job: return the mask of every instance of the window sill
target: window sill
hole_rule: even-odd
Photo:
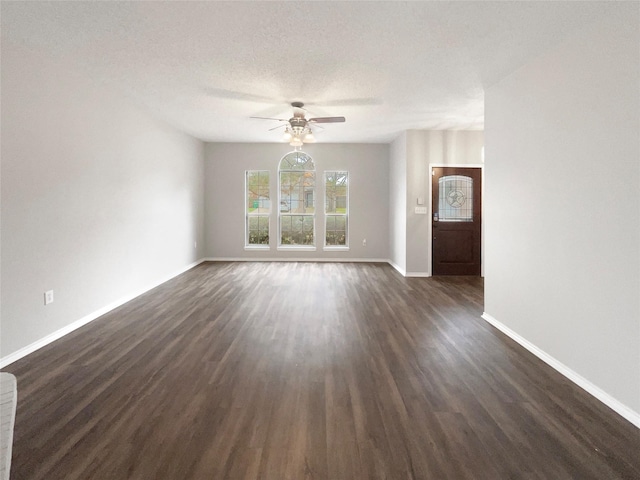
[[[322,248],[325,251],[348,251],[351,249],[347,246],[326,246]]]
[[[306,246],[290,245],[292,246],[286,245],[282,245],[277,247],[278,252],[279,251],[316,251],[316,247],[314,246]]]
[[[249,250],[253,251],[260,250],[266,251],[270,250],[270,246],[266,245],[245,245],[244,250]]]

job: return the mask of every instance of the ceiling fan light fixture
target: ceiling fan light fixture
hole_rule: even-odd
[[[287,142],[297,150],[306,143],[314,143],[316,140],[309,125],[316,125],[320,123],[337,123],[346,121],[344,117],[321,117],[306,119],[304,114],[303,102],[292,102],[291,105],[295,109],[301,109],[302,111],[294,110],[293,117],[288,119],[261,117],[250,117],[255,118],[269,120],[275,120],[286,123],[275,127],[269,130],[274,130],[279,128],[284,125],[285,129],[282,140]]]

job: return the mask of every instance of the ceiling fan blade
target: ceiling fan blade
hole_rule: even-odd
[[[268,131],[272,131],[286,126],[285,124],[281,124],[277,126],[269,129]]]
[[[302,102],[293,102],[292,101],[291,106],[294,110],[294,114],[296,110],[296,109],[301,110],[308,113],[310,111],[305,108],[304,107],[305,104]]]
[[[263,117],[253,116],[249,118],[258,119],[272,120],[284,122],[288,121],[289,120],[276,118],[268,117]]]
[[[313,102],[308,102],[307,105],[312,106],[323,106],[327,107],[346,106],[344,107],[353,106],[372,106],[384,104],[381,98],[348,98],[346,99],[337,99],[325,101]]]
[[[271,96],[260,95],[239,91],[230,90],[211,86],[205,86],[203,89],[208,96],[226,99],[246,101],[266,104],[281,103],[285,100],[279,100]]]
[[[308,122],[317,123],[335,123],[346,122],[345,117],[320,117],[316,118],[312,118],[308,120]]]

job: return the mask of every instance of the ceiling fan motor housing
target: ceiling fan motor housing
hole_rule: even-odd
[[[291,118],[289,120],[291,127],[294,131],[300,131],[304,130],[307,126],[307,120],[302,116],[295,116]]]

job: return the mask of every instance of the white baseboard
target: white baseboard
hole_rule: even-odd
[[[298,258],[290,257],[208,257],[203,259],[203,261],[220,262],[322,262],[345,263],[389,263],[388,259],[372,258],[331,258],[321,257],[323,258],[309,257],[306,258],[302,257]]]
[[[640,429],[640,414],[623,404],[607,393],[562,363],[522,337],[487,313],[485,311],[481,317],[489,323],[518,343],[553,368],[610,408]]]
[[[408,272],[392,261],[388,259],[387,263],[388,263],[403,276],[406,277],[431,277],[430,273],[424,272]]]
[[[432,276],[425,272],[406,272],[405,276],[408,277],[429,277]]]
[[[386,261],[397,271],[403,276],[406,276],[406,270],[402,268],[394,262],[391,260]]]
[[[407,272],[389,259],[369,258],[303,258],[281,257],[261,257],[257,258],[251,257],[208,257],[203,261],[222,262],[322,262],[373,263],[386,263],[390,265],[404,277],[430,277],[431,275],[425,272]]]
[[[114,309],[124,304],[175,277],[189,270],[204,261],[204,259],[200,259],[167,276],[160,279],[142,289],[121,298],[85,316],[62,328],[16,351],[11,354],[0,359],[0,368],[3,368],[10,364],[43,347],[96,319]]]

